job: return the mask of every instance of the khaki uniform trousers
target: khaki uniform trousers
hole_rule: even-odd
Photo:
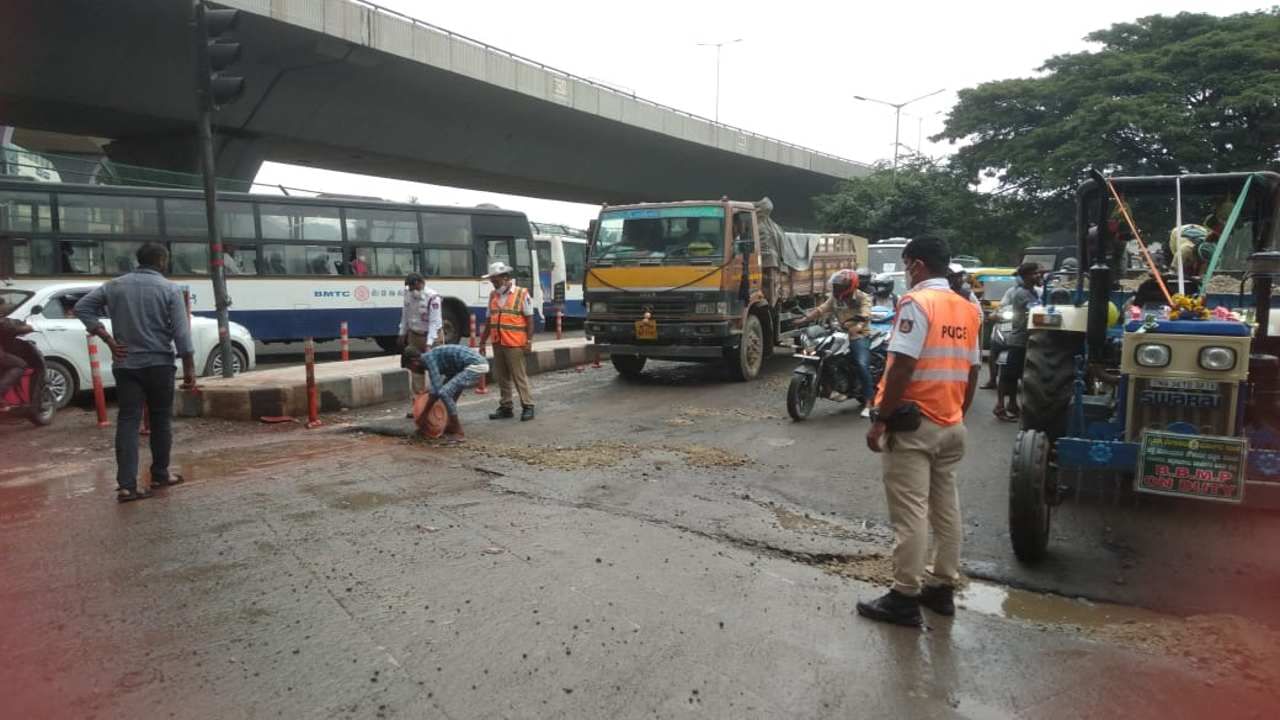
[[[500,407],[507,408],[513,407],[513,383],[523,406],[532,407],[534,403],[531,387],[529,383],[523,348],[493,346],[494,356],[493,371],[500,390]]]
[[[409,330],[407,333],[408,339],[408,346],[417,350],[419,354],[425,353],[429,349],[426,339],[426,335]],[[411,378],[411,390],[414,395],[420,394],[427,391],[427,384],[425,372],[410,372]]]
[[[959,578],[958,569],[963,535],[956,477],[956,469],[965,452],[966,431],[963,423],[941,426],[924,417],[916,431],[891,433],[886,451],[882,455],[882,467],[889,514],[895,537],[894,560],[894,589],[906,595],[917,596],[924,585],[954,587]],[[928,532],[931,526],[934,536],[934,546],[931,559],[929,555]]]

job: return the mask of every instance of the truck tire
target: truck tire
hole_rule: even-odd
[[[1083,339],[1079,332],[1037,331],[1029,334],[1022,383],[1022,413],[1021,429],[1044,432],[1050,441],[1062,436],[1066,431],[1071,401],[1074,391],[1075,355],[1081,352]]]
[[[794,421],[802,421],[809,415],[814,406],[817,394],[817,378],[812,375],[803,373],[794,373],[791,378],[787,395],[787,412]]]
[[[748,381],[754,379],[759,373],[763,362],[764,354],[765,334],[759,317],[753,314],[748,314],[744,323],[743,330],[738,347],[728,352],[726,358],[726,363],[731,376],[737,381]]]
[[[640,376],[647,360],[644,356],[611,354],[610,359],[617,372],[624,377],[628,379],[634,379]]]
[[[1020,562],[1033,564],[1042,560],[1047,551],[1051,519],[1049,500],[1049,472],[1048,453],[1050,441],[1044,432],[1024,429],[1017,434],[1013,447],[1010,470],[1009,503],[1009,534],[1014,553]]]

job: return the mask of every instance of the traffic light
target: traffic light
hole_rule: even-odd
[[[216,110],[237,100],[244,92],[245,82],[244,77],[222,74],[240,58],[241,44],[225,36],[235,28],[240,12],[232,9],[210,9],[202,2],[197,6],[196,21],[196,38],[198,86],[202,108]]]

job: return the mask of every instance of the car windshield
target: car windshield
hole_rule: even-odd
[[[0,316],[8,316],[34,294],[33,292],[21,290],[9,289],[0,289]]]
[[[980,275],[976,279],[981,283],[983,295],[983,299],[994,302],[999,302],[1009,288],[1013,287],[1016,281],[1015,276],[1009,275]]]
[[[608,212],[602,214],[592,259],[597,263],[642,264],[677,263],[682,264],[712,264],[722,260],[724,252],[724,208],[717,206],[688,206],[668,208],[646,208]]]

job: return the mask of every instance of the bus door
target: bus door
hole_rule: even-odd
[[[531,241],[527,238],[480,236],[486,255],[485,262],[486,272],[489,265],[500,260],[505,262],[513,268],[516,281],[519,285],[530,290],[531,296],[536,316],[542,317],[544,296],[538,277],[536,258],[531,246]],[[486,303],[492,286],[485,280],[482,289],[482,298]]]

